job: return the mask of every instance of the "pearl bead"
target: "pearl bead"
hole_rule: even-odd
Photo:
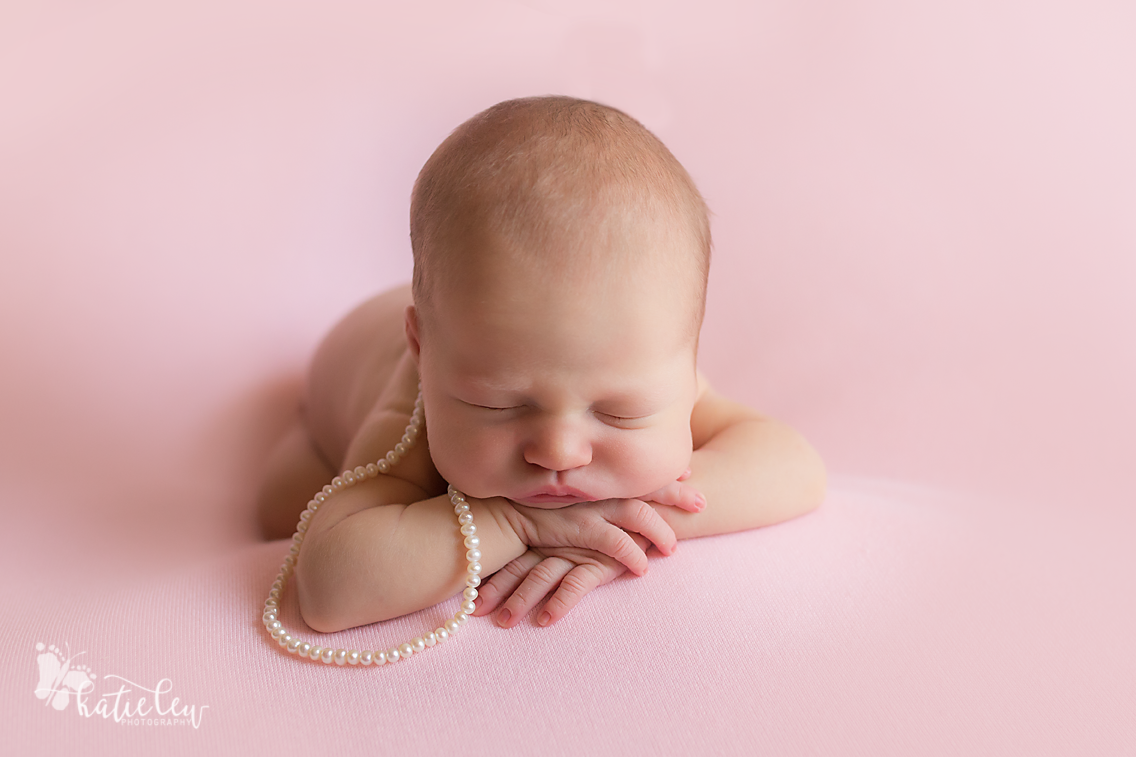
[[[445,630],[451,635],[456,634],[459,629],[459,624],[453,619],[449,619],[445,621],[444,626]]]
[[[394,450],[395,454],[400,457],[405,454],[407,450],[407,445],[401,442],[395,444]]]
[[[287,652],[295,654],[298,650],[298,648],[301,643],[299,639],[294,638],[290,638],[287,644]]]
[[[309,650],[308,657],[313,660],[318,661],[321,657],[323,650],[323,648],[319,646],[312,646]]]
[[[473,521],[472,513],[467,510],[458,515],[458,522],[463,526],[467,525]]]
[[[423,651],[426,647],[425,640],[421,637],[416,637],[410,642],[409,642],[415,653],[419,653]]]
[[[410,643],[404,643],[398,647],[398,650],[401,658],[405,659],[409,658],[414,654],[414,650]]]
[[[335,650],[329,647],[330,648],[324,648],[320,656],[320,660],[326,664],[331,664],[334,658]]]
[[[278,620],[274,620],[268,627],[270,631],[274,632],[274,631],[283,629],[282,623]]]
[[[310,520],[312,513],[310,509],[302,512],[300,516],[301,521],[306,522]],[[311,508],[312,504],[315,503],[315,499],[311,502],[309,502],[309,508]]]
[[[365,480],[368,476],[368,469],[362,466],[357,466],[353,471],[357,481]]]
[[[390,464],[385,458],[378,461],[377,466],[380,471],[384,474],[390,472]]]
[[[436,645],[437,641],[437,637],[435,632],[431,632],[426,634],[423,638],[426,647],[432,647]]]
[[[475,605],[471,600],[467,600],[462,602],[460,606],[463,613],[468,614],[472,614],[476,609]]]
[[[373,658],[373,652],[368,650],[361,652],[359,656],[359,664],[364,666],[368,666],[372,664]]]
[[[341,476],[337,476],[332,479],[331,486],[335,492],[342,491],[346,485]]]
[[[453,620],[460,625],[464,625],[469,619],[469,615],[463,611],[455,614]]]
[[[476,536],[467,536],[464,540],[464,545],[468,548],[479,548],[480,544],[480,538]]]
[[[443,627],[438,627],[434,632],[437,642],[444,642],[450,638],[449,632]]]
[[[466,555],[466,559],[471,562],[476,562],[480,560],[482,556],[482,554],[480,550],[476,548],[472,548],[467,551]]]
[[[399,457],[393,449],[386,454],[385,458],[391,466],[398,462]]]
[[[350,471],[344,471],[340,477],[343,482],[345,487],[349,487],[354,485],[356,481],[354,473]]]
[[[469,574],[466,581],[467,586],[474,588],[480,585],[482,581],[479,575],[473,574]]]
[[[395,662],[401,660],[401,655],[400,651],[397,647],[391,649],[386,652],[386,655],[388,662]]]
[[[478,574],[482,571],[482,566],[480,562],[474,561],[469,563],[467,569],[468,573],[473,574]]]
[[[346,655],[346,660],[348,664],[353,665],[359,665],[361,656],[359,650],[349,650]]]
[[[467,536],[471,536],[475,534],[477,530],[474,524],[471,522],[462,526],[460,530],[463,535]]]
[[[276,640],[279,646],[284,647],[291,641],[293,637],[288,633],[286,632],[279,635]]]
[[[270,623],[273,621],[277,620],[277,614],[274,612],[267,612],[263,614],[263,619],[266,623]]]
[[[347,654],[347,650],[341,649],[336,649],[333,655],[333,660],[336,664],[341,666],[346,663]]]
[[[335,489],[330,485],[325,485],[322,489],[322,493],[327,497],[329,497],[335,493]]]
[[[476,588],[471,587],[467,587],[463,592],[463,596],[466,600],[471,601],[477,598],[479,593]]]
[[[379,472],[378,466],[374,463],[368,463],[366,467],[366,471],[368,476],[374,478]]]
[[[383,651],[375,651],[373,655],[373,663],[377,666],[383,665],[388,661],[387,656],[388,658],[387,652]]]
[[[327,493],[322,491],[318,493],[313,498],[314,501],[321,504],[327,501],[328,497]]]
[[[312,649],[312,645],[307,642],[302,642],[298,647],[298,652],[299,656],[307,658]]]

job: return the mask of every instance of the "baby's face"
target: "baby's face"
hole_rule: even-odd
[[[418,357],[431,457],[443,479],[473,497],[503,496],[525,505],[551,508],[582,501],[642,497],[677,479],[689,467],[692,451],[690,420],[697,393],[695,344],[690,335],[691,281],[666,281],[668,276],[632,271],[586,283],[565,281],[546,283],[490,256],[461,274],[462,285],[435,291],[427,323],[419,324],[413,307],[407,313],[408,339]]]

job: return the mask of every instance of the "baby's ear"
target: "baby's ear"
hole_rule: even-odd
[[[405,311],[405,331],[408,345],[414,360],[417,364],[420,354],[420,346],[417,313],[414,305],[408,305]]]

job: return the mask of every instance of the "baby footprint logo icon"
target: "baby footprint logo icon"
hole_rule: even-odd
[[[81,652],[63,659],[61,651],[53,645],[47,646],[40,642],[35,645],[38,652],[37,663],[40,679],[35,691],[35,696],[59,711],[66,709],[71,699],[72,693],[76,695],[85,689],[94,687],[93,681],[97,676],[85,665],[77,665],[73,668],[71,664],[73,658],[85,653]]]

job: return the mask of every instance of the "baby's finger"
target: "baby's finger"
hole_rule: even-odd
[[[684,481],[692,475],[692,470],[688,467],[683,474],[676,480],[680,481]]]
[[[611,500],[610,504],[605,508],[608,521],[626,531],[632,531],[643,535],[659,548],[664,555],[670,555],[676,547],[677,539],[672,527],[646,502],[636,499]],[[630,566],[617,555],[605,552],[618,559],[630,568]]]
[[[491,612],[507,597],[514,592],[531,570],[543,560],[543,556],[532,550],[527,550],[524,554],[510,562],[478,587],[478,597],[474,600],[476,607],[473,616],[482,616]]]
[[[546,626],[556,622],[565,615],[590,591],[606,582],[599,567],[589,564],[581,564],[571,569],[563,578],[558,589],[543,607],[537,619],[538,625]]]
[[[674,507],[691,512],[699,512],[705,508],[705,498],[691,486],[676,482],[667,485],[643,498],[643,499],[660,504]]]
[[[504,628],[510,628],[529,613],[536,604],[555,588],[572,568],[574,563],[556,557],[548,557],[531,570],[521,584],[506,601],[497,616],[497,624]]]
[[[645,575],[648,569],[646,552],[631,537],[628,532],[610,522],[602,521],[589,530],[582,532],[581,546],[614,558],[637,576]]]

